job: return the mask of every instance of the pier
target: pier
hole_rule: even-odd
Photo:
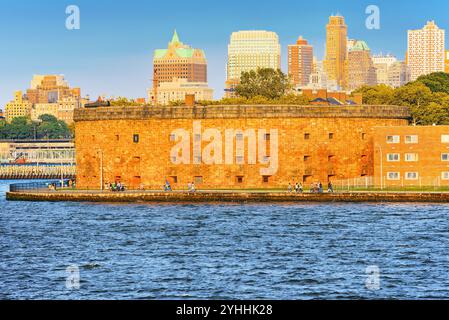
[[[122,192],[75,190],[49,190],[45,189],[37,190],[29,190],[11,189],[6,196],[7,200],[14,201],[83,202],[100,202],[109,203],[113,202],[130,203],[142,202],[147,203],[168,203],[172,204],[181,203],[212,203],[216,202],[221,203],[225,202],[230,203],[284,203],[319,202],[345,202],[362,203],[367,202],[371,203],[384,202],[421,203],[449,203],[449,192],[349,192],[327,193],[320,194],[308,193],[299,194],[280,191],[222,191],[206,190],[193,193],[182,191],[175,192],[149,191],[130,191]]]

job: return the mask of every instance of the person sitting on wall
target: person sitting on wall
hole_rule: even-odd
[[[321,182],[319,182],[318,189],[318,193],[321,193],[319,194],[323,193],[323,186]]]
[[[298,186],[298,191],[296,192],[300,193],[303,193],[303,187],[301,183],[299,183]]]
[[[315,193],[315,185],[312,181],[310,188],[310,193]]]
[[[290,184],[292,183],[289,183],[288,188],[288,192],[291,193],[292,193],[293,189],[292,185]]]
[[[192,184],[189,182],[187,186],[188,188],[188,192],[191,192],[192,190]]]
[[[191,192],[196,192],[196,188],[194,182],[192,182],[191,187]]]

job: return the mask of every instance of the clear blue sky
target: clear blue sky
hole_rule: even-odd
[[[329,15],[339,13],[345,16],[349,29],[349,37],[366,41],[374,53],[392,53],[403,59],[406,49],[406,30],[420,28],[429,20],[435,20],[440,27],[449,31],[449,1],[445,0],[306,0],[228,0],[224,1],[208,0],[173,0],[169,1],[135,0],[74,0],[70,1],[54,0],[0,0],[0,37],[2,41],[0,53],[0,109],[12,98],[13,91],[28,88],[33,74],[63,74],[72,86],[81,87],[84,94],[95,97],[101,94],[132,97],[146,97],[146,88],[150,86],[152,70],[152,54],[154,49],[165,48],[176,27],[183,42],[205,50],[208,60],[210,85],[216,90],[215,94],[217,98],[221,96],[224,87],[227,46],[230,34],[235,30],[262,29],[274,31],[279,34],[282,46],[283,68],[286,72],[286,46],[301,34],[312,43],[319,58],[323,57],[325,40],[325,28]],[[65,28],[65,8],[72,4],[78,5],[81,12],[81,30],[69,31]],[[371,4],[379,5],[381,14],[381,30],[369,30],[365,28],[365,8]]]

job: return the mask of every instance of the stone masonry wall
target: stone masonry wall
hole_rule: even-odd
[[[170,181],[174,189],[186,188],[187,183],[194,181],[197,188],[225,189],[230,188],[253,188],[257,189],[284,188],[290,183],[302,182],[307,184],[320,181],[324,184],[329,180],[342,179],[373,175],[373,147],[374,127],[407,125],[409,116],[407,108],[397,107],[310,107],[281,106],[253,107],[220,106],[188,108],[184,107],[158,109],[140,108],[105,108],[80,110],[75,114],[76,128],[77,186],[82,189],[99,189],[102,183],[120,181],[130,188],[161,189],[166,179]],[[257,132],[278,130],[278,163],[276,172],[264,177],[260,170],[269,167],[257,158],[257,164],[249,164],[248,152],[248,139],[245,139],[245,150],[244,165],[236,160],[236,136],[233,142],[234,160],[232,164],[203,164],[195,164],[194,143],[198,143],[193,132],[193,126],[201,126],[201,140],[205,139],[205,129],[217,129],[223,138],[221,151],[224,162],[227,148],[225,138],[227,129],[254,129],[257,137]],[[171,150],[180,140],[173,138],[173,133],[182,128],[189,134],[190,164],[175,164],[171,156]],[[202,141],[202,151],[211,142]],[[268,145],[276,138],[270,135]],[[268,154],[274,151],[268,147]]]

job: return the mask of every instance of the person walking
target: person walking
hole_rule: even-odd
[[[334,193],[333,186],[331,181],[329,181],[328,184],[328,193]]]

